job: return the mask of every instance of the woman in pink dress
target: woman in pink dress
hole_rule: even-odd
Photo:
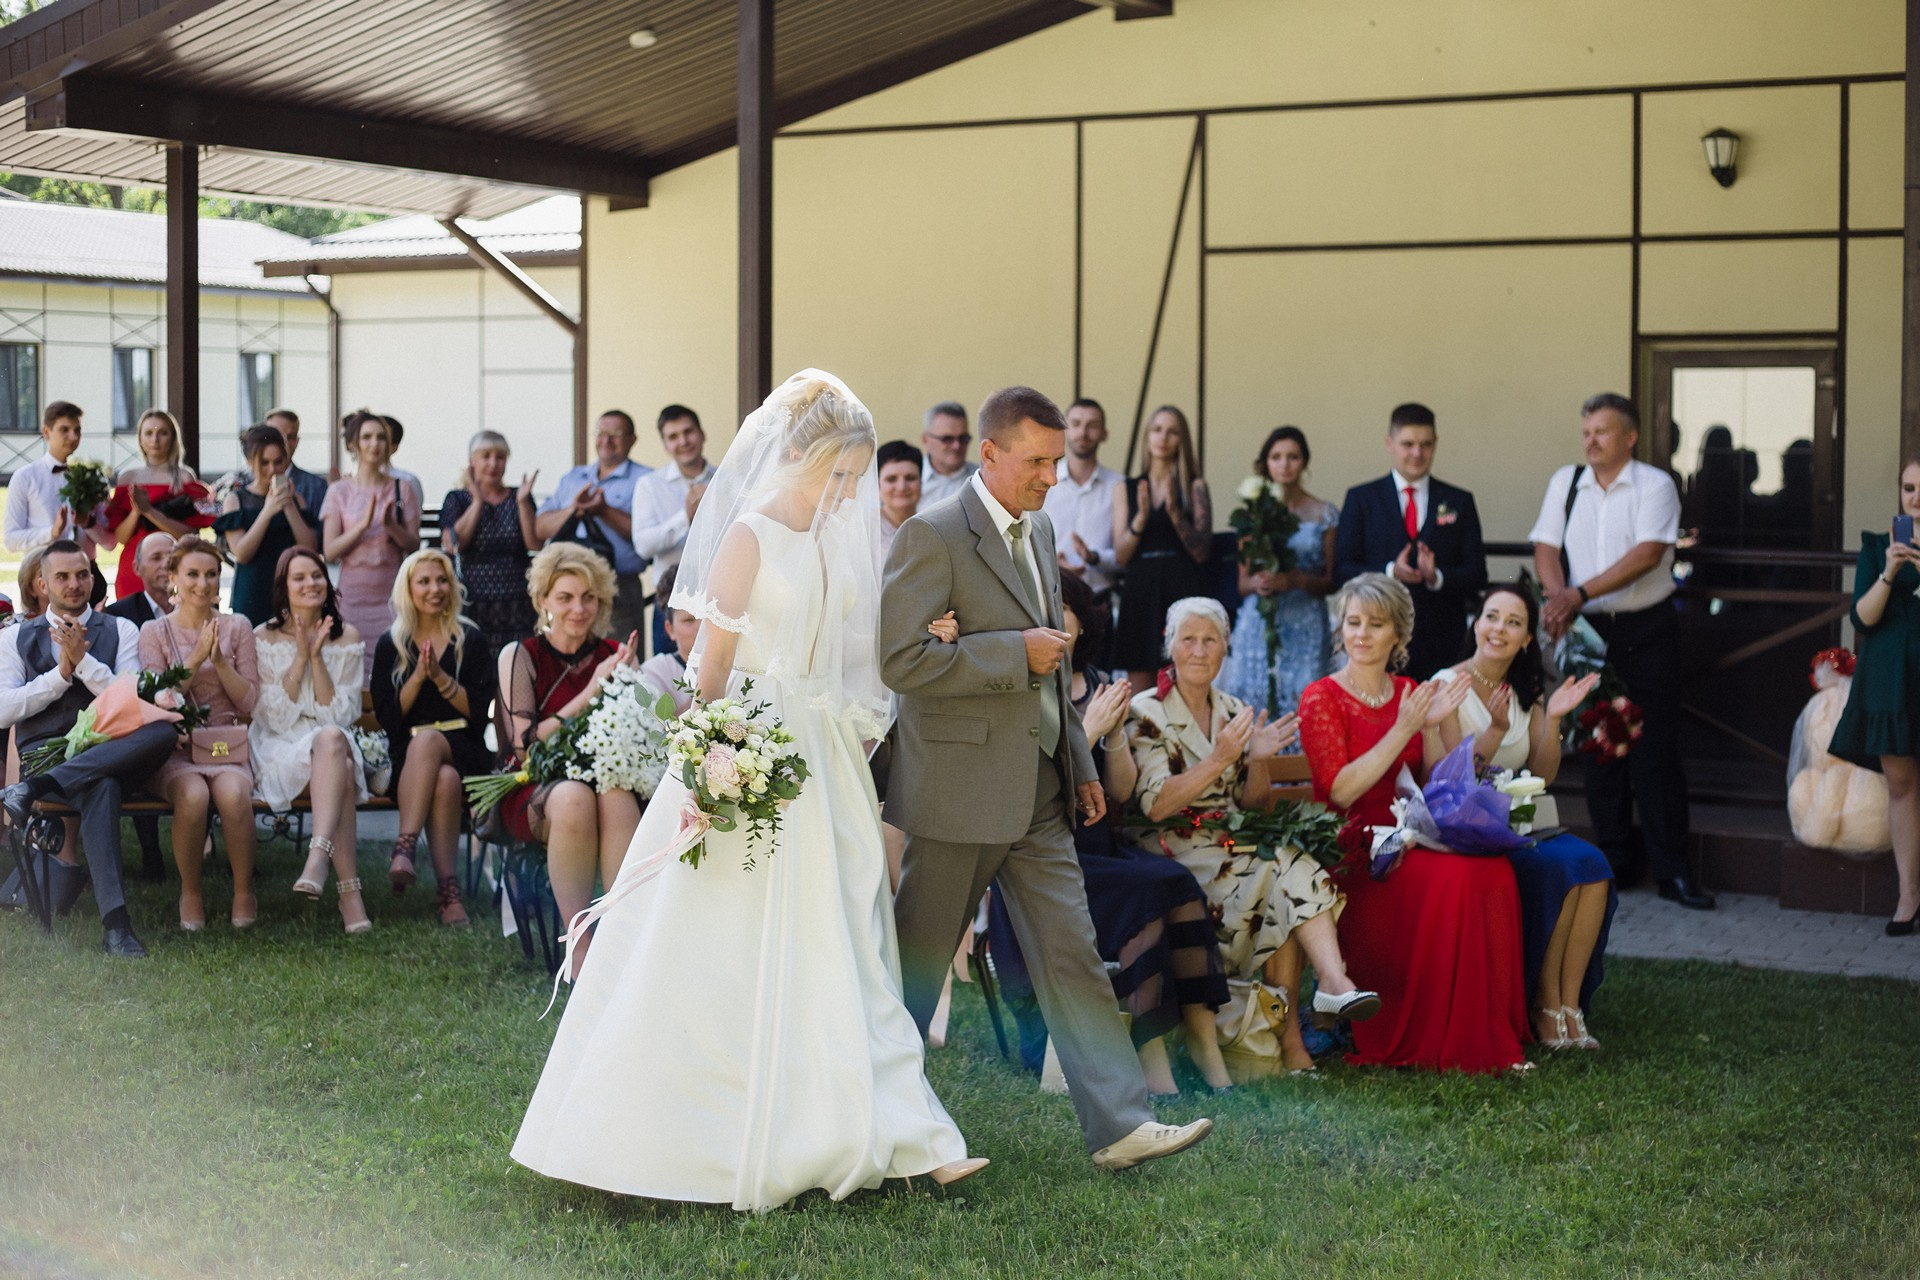
[[[193,531],[211,526],[214,521],[214,506],[210,490],[199,481],[192,468],[185,466],[178,428],[171,414],[152,408],[141,417],[136,433],[144,464],[122,470],[103,514],[121,550],[114,591],[116,600],[140,595],[145,586],[137,570],[139,546],[150,533],[163,530],[176,538],[193,536]]]
[[[210,711],[210,727],[248,724],[256,705],[259,684],[254,633],[247,618],[218,613],[222,563],[211,544],[196,538],[181,541],[170,559],[175,611],[144,624],[139,637],[142,668],[159,672],[180,665],[194,672],[182,695]],[[255,847],[252,801],[253,774],[247,761],[195,763],[190,737],[183,737],[150,784],[173,806],[172,843],[182,887],[179,908],[180,927],[191,932],[204,928],[206,917],[202,886],[202,852],[211,807],[220,813],[234,885],[231,923],[235,929],[249,927],[257,918],[257,903],[252,887]]]
[[[337,582],[338,605],[343,619],[366,637],[384,634],[393,623],[392,591],[401,560],[419,548],[420,506],[413,488],[394,477],[388,465],[392,447],[391,431],[384,418],[362,410],[347,417],[344,442],[357,463],[354,472],[331,484],[322,507],[325,558],[340,565]],[[371,647],[365,663],[367,677],[371,678]]]

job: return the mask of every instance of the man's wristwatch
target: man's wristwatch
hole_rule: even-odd
[[[1580,597],[1582,604],[1590,603],[1591,598],[1587,590],[1583,585],[1574,587]]]

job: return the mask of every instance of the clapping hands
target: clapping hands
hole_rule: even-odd
[[[1298,740],[1298,718],[1292,712],[1270,722],[1264,709],[1257,713],[1251,708],[1244,708],[1216,732],[1214,755],[1217,762],[1224,766],[1232,764],[1244,755],[1251,760],[1268,759],[1278,755],[1288,746]]]
[[[1600,672],[1594,672],[1577,680],[1569,676],[1547,699],[1546,714],[1551,717],[1559,718],[1568,715],[1580,706],[1597,686],[1600,680]]]
[[[1132,690],[1130,682],[1123,678],[1099,688],[1089,701],[1082,718],[1086,737],[1091,741],[1105,737],[1125,719]]]

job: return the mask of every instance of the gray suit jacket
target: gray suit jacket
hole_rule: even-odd
[[[1009,844],[1025,836],[1032,819],[1041,710],[1040,678],[1028,670],[1022,631],[1036,626],[1061,627],[1062,614],[1053,528],[1043,513],[1031,513],[1033,546],[1047,603],[1042,617],[1031,612],[1004,540],[970,484],[955,499],[924,511],[901,525],[886,561],[879,630],[883,680],[899,697],[886,799],[886,820],[913,835],[954,843]],[[1075,783],[1097,778],[1084,731],[1070,698],[1070,665],[1064,661],[1055,673],[1062,718],[1061,747],[1055,758],[1070,805]],[[962,631],[957,645],[944,645],[927,632],[927,625],[951,609]]]

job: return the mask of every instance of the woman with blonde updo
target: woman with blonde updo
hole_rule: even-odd
[[[547,739],[593,703],[607,677],[618,667],[637,665],[638,635],[631,634],[618,644],[607,637],[616,585],[612,568],[598,555],[581,544],[560,541],[536,554],[527,574],[537,633],[503,650],[499,659],[498,737],[506,770],[520,767],[533,743]],[[611,887],[639,820],[639,805],[633,793],[619,789],[599,793],[588,782],[569,780],[519,786],[500,802],[501,818],[513,838],[546,846],[549,875],[561,919],[568,920],[588,905],[597,879]],[[576,967],[585,954],[584,941],[574,952]]]
[[[687,785],[670,769],[641,819],[619,877],[576,932],[598,917],[597,932],[513,1151],[514,1159],[550,1176],[628,1194],[765,1210],[818,1186],[837,1199],[890,1178],[923,1175],[946,1184],[981,1168],[925,1082],[920,1035],[901,1001],[887,874],[866,747],[885,733],[892,706],[874,667],[879,588],[875,435],[871,415],[838,380],[811,371],[788,380],[743,425],[694,518],[669,605],[701,619],[688,670],[702,704],[737,696],[785,725],[809,774],[779,816],[778,832],[750,842],[748,822],[704,832],[697,869],[677,857],[695,815]],[[752,738],[711,746],[703,764],[709,784],[753,794]],[[698,1098],[698,1105],[634,1109],[633,1097]]]

